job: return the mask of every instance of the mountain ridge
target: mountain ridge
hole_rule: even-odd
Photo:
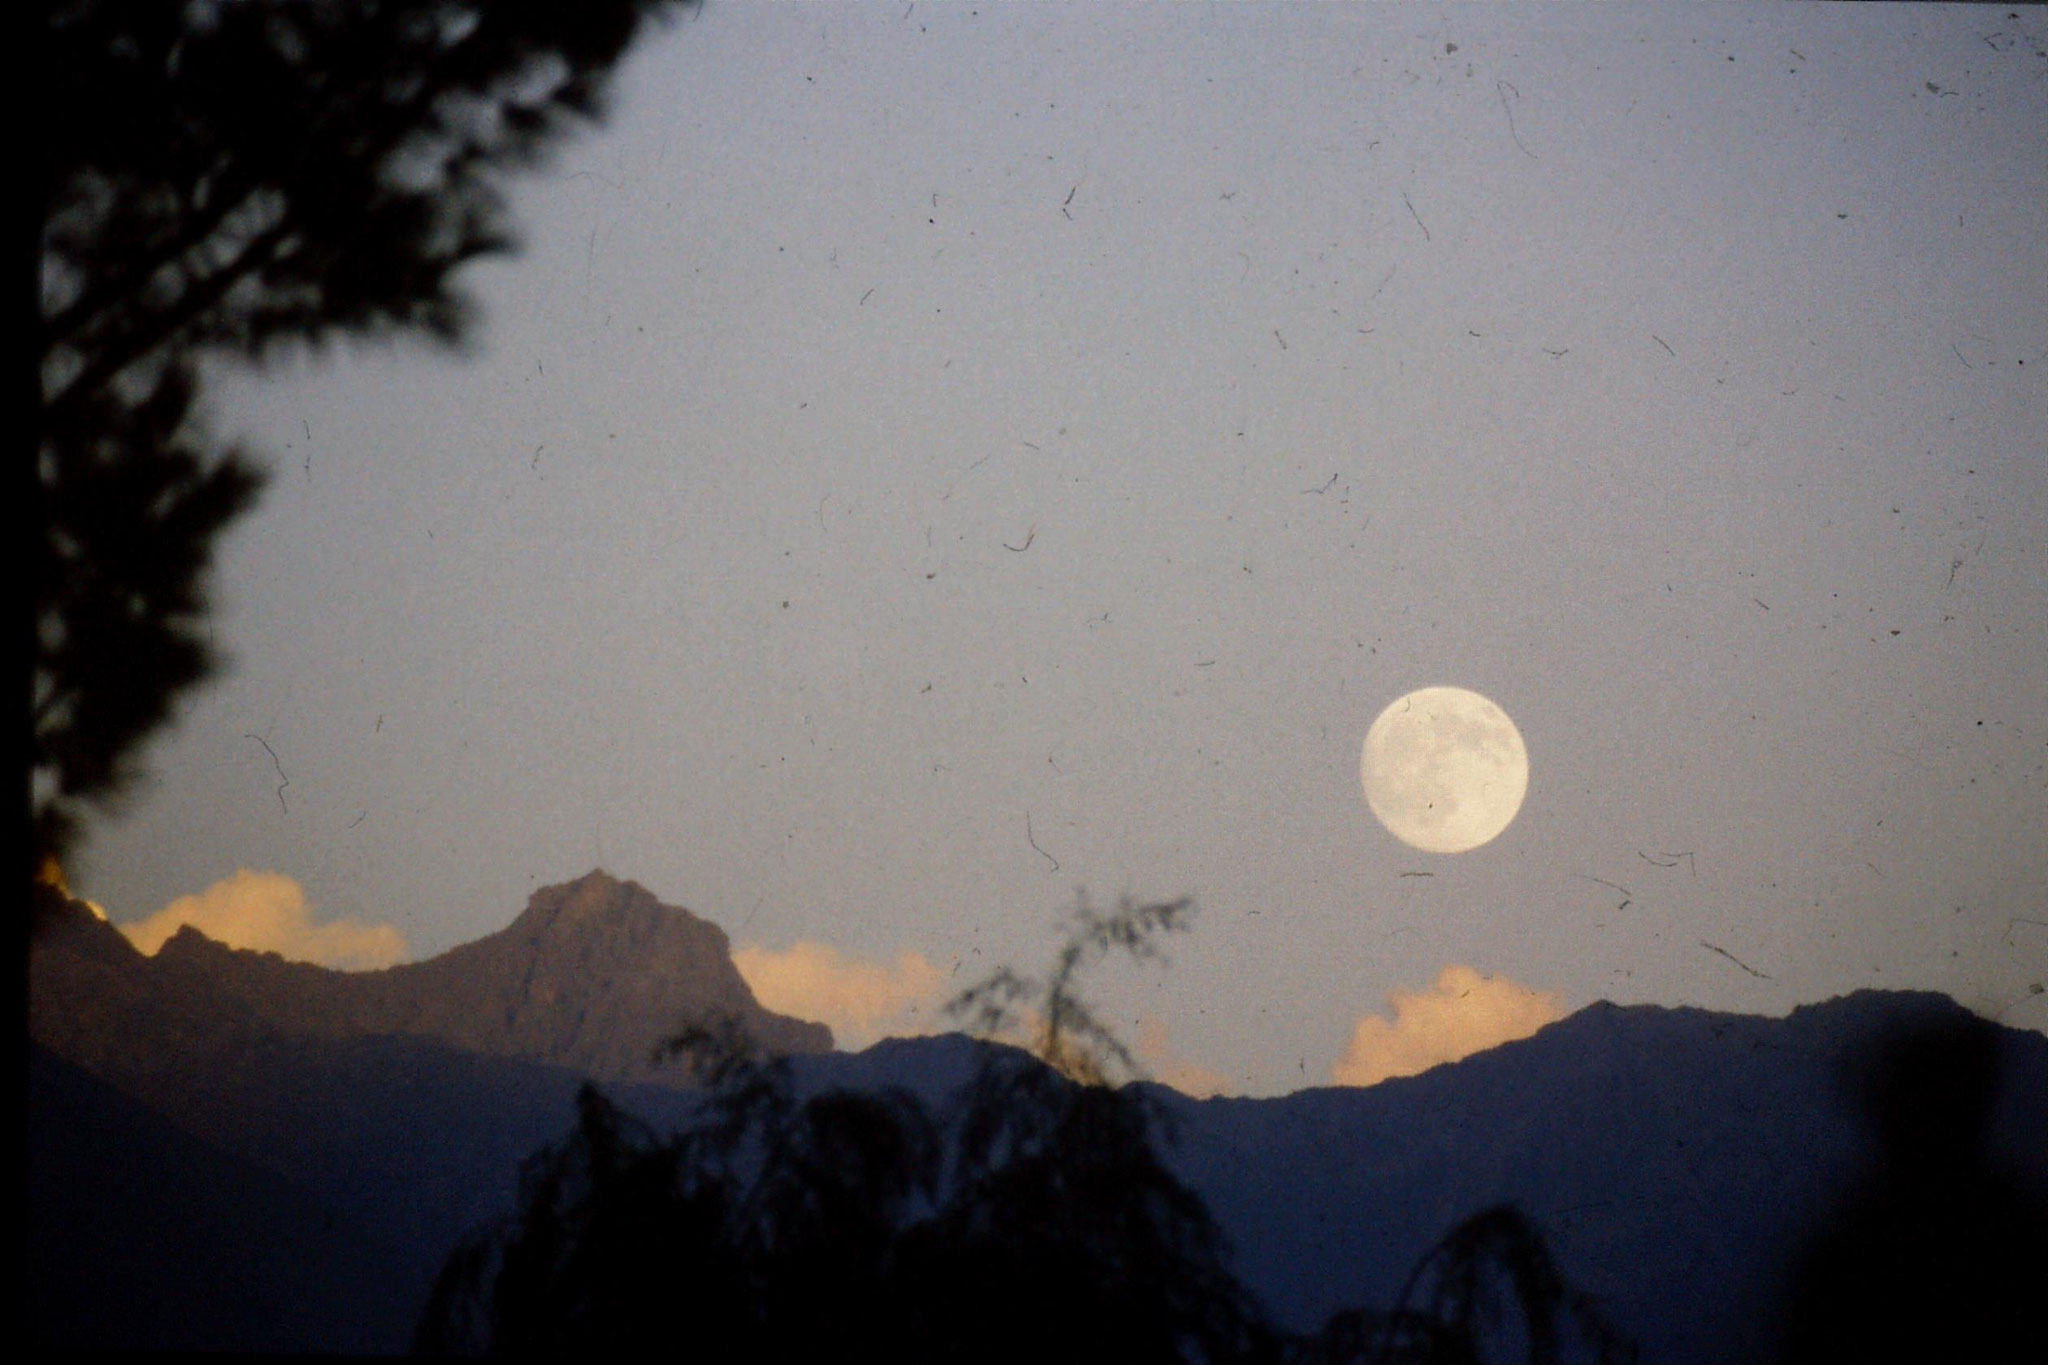
[[[1890,1029],[1971,1016],[1946,995],[1866,990],[1767,1019],[1680,1006],[1593,1004],[1519,1041],[1371,1088],[1319,1087],[1276,1098],[1194,1098],[1150,1087],[1179,1137],[1160,1149],[1167,1166],[1205,1201],[1236,1253],[1237,1272],[1282,1324],[1305,1331],[1342,1305],[1391,1306],[1416,1258],[1457,1222],[1503,1199],[1521,1206],[1546,1231],[1561,1271],[1643,1344],[1645,1359],[1692,1365],[1770,1358],[1772,1315],[1799,1241],[1872,1158],[1872,1137],[1855,1108],[1858,1056]],[[293,1020],[355,1017],[273,997],[344,975],[227,949],[195,934],[150,960],[82,907],[39,937],[31,954],[31,1034],[56,1054],[233,1157],[276,1171],[325,1207],[350,1211],[368,1245],[402,1246],[414,1301],[381,1310],[382,1322],[410,1322],[433,1272],[460,1236],[510,1207],[522,1158],[570,1130],[576,1090],[593,1068],[473,1050],[417,1032],[354,1036],[295,1028]],[[477,975],[520,1009],[488,1021],[500,1040],[564,1054],[621,960],[675,930],[651,892],[600,874],[540,891],[506,931],[414,966]],[[945,1035],[884,1041],[860,1053],[800,1052],[789,1059],[798,1093],[902,1085],[935,1106],[951,1096],[993,1044]],[[2048,1184],[2048,1037],[1997,1027],[2001,1084],[1987,1118],[1993,1153],[2036,1186]],[[604,1081],[619,1104],[659,1131],[688,1121],[696,1098],[673,1085],[634,1081]],[[34,1204],[45,1228],[95,1188],[75,1166]],[[382,1268],[363,1264],[348,1273],[370,1294]],[[494,998],[458,980],[445,984],[460,999]],[[516,998],[499,988],[514,966],[522,972]],[[112,1237],[110,1255],[146,1255]]]
[[[1594,1296],[1651,1360],[1697,1364],[1772,1358],[1785,1281],[1806,1238],[1883,1155],[1856,1093],[1868,1057],[1896,1031],[1974,1018],[1957,1002],[1932,992],[1859,991],[1770,1019],[1677,1006],[1593,1004],[1522,1039],[1423,1073],[1357,1089],[1319,1088],[1268,1101],[1161,1097],[1184,1136],[1168,1163],[1203,1196],[1240,1251],[1240,1272],[1281,1322],[1308,1328],[1345,1302],[1390,1303],[1416,1260],[1449,1224],[1488,1202],[1514,1202],[1542,1227],[1566,1279]],[[1996,1026],[2000,1078],[1986,1121],[1988,1160],[2038,1191],[2048,1183],[2048,1037]]]
[[[422,961],[364,972],[343,972],[222,945],[187,925],[166,941],[154,960],[159,972],[194,977],[249,1009],[255,1017],[290,1031],[330,1037],[394,1034],[431,1037],[471,1051],[568,1067],[611,1082],[672,1082],[677,1069],[654,1058],[659,1045],[694,1017],[729,1014],[770,1054],[832,1051],[830,1028],[763,1009],[732,963],[729,940],[721,928],[601,870],[533,892],[526,909],[505,928]]]
[[[404,1341],[416,1310],[410,1248],[361,1225],[357,1214],[266,1165],[203,1140],[88,1072],[31,1042],[28,1060],[28,1225],[36,1231],[26,1269],[33,1345],[114,1352],[224,1349],[238,1352],[371,1351]]]

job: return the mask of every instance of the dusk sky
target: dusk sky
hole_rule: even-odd
[[[505,927],[535,889],[602,867],[725,927],[751,976],[817,1002],[845,1041],[931,1023],[935,1001],[1001,963],[1037,970],[1076,899],[1195,897],[1199,913],[1162,964],[1103,973],[1094,989],[1164,1075],[1253,1095],[1386,1073],[1365,1054],[1508,1036],[1600,998],[1773,1014],[1862,987],[1938,989],[2009,1025],[2048,1024],[2048,17],[1990,6],[982,7],[899,3],[837,7],[714,4],[654,29],[622,67],[609,118],[511,189],[523,251],[470,270],[481,321],[466,356],[411,343],[212,370],[211,422],[269,460],[274,480],[217,560],[214,632],[231,665],[187,699],[118,817],[94,824],[70,883],[125,922],[206,890],[257,918],[305,912],[307,955],[342,964],[427,956]],[[1419,852],[1380,826],[1360,791],[1360,742],[1396,697],[1439,684],[1478,691],[1512,717],[1528,749],[1528,795],[1504,833],[1468,853]]]

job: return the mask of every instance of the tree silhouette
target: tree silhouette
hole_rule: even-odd
[[[2048,1193],[1992,1160],[1985,1147],[2001,1064],[1998,1028],[1974,1014],[1905,1021],[1847,1060],[1849,1087],[1876,1140],[1873,1162],[1803,1249],[1793,1269],[1781,1331],[1781,1359],[1790,1365],[1872,1360],[1966,1360],[1993,1365],[2039,1365],[2048,1352]]]
[[[510,1354],[604,1346],[650,1350],[680,1334],[704,1354],[797,1358],[863,1346],[897,1359],[1039,1361],[1056,1348],[1137,1361],[1277,1359],[1276,1341],[1223,1263],[1222,1239],[1199,1199],[1168,1172],[1153,1149],[1151,1111],[1139,1092],[1076,1079],[1038,1057],[989,1043],[956,1102],[935,1113],[908,1092],[829,1090],[799,1102],[787,1060],[761,1058],[733,1023],[692,1026],[674,1042],[706,1089],[697,1121],[673,1138],[656,1141],[586,1087],[575,1135],[529,1162],[516,1215],[457,1250],[436,1286],[417,1343],[431,1352]],[[1045,1054],[1093,1077],[1128,1056],[1073,990],[1081,967],[1116,948],[1147,956],[1150,934],[1184,919],[1186,901],[1095,914],[1083,906],[1048,984],[1034,999]],[[1005,970],[953,1002],[992,1029],[1008,1022],[1029,983]]]
[[[36,363],[40,413],[28,500],[37,528],[30,573],[30,825],[34,865],[68,846],[87,804],[109,800],[133,774],[136,746],[164,721],[177,694],[206,675],[217,657],[203,634],[204,576],[218,533],[252,503],[263,479],[247,453],[215,450],[194,408],[198,358],[210,351],[261,357],[280,345],[415,333],[451,345],[464,338],[470,313],[452,277],[461,264],[510,245],[500,181],[532,163],[572,124],[596,118],[609,72],[644,20],[671,0],[282,0],[136,4],[107,0],[46,0],[34,22],[32,81],[40,220]]]
[[[1116,1083],[1144,1078],[1136,1059],[1079,992],[1082,975],[1110,954],[1156,960],[1161,936],[1188,928],[1192,901],[1136,902],[1126,898],[1108,915],[1077,905],[1048,975],[1040,982],[1003,968],[957,996],[948,1009],[987,1038],[1025,1028],[1032,1050],[986,1049],[949,1125],[957,1140],[949,1203],[905,1239],[904,1260],[916,1338],[930,1358],[1036,1362],[1084,1346],[1087,1355],[1134,1361],[1258,1361],[1278,1359],[1282,1339],[1227,1267],[1228,1245],[1202,1201],[1165,1167],[1156,1143],[1172,1134],[1164,1112],[1144,1090]],[[1006,1324],[999,1338],[987,1330],[990,1321]]]
[[[674,1137],[657,1138],[586,1086],[574,1134],[528,1161],[515,1214],[460,1246],[437,1280],[415,1344],[437,1355],[623,1352],[787,1359],[874,1353],[893,1360],[1036,1364],[1061,1358],[1252,1365],[1379,1360],[1407,1365],[1476,1365],[1497,1335],[1495,1280],[1506,1279],[1533,1362],[1630,1358],[1553,1269],[1532,1225],[1511,1210],[1490,1210],[1461,1226],[1424,1260],[1396,1314],[1339,1313],[1323,1333],[1298,1339],[1276,1328],[1229,1268],[1226,1242],[1201,1199],[1174,1176],[1160,1155],[1164,1112],[1143,1087],[1108,1083],[1137,1065],[1078,992],[1080,975],[1110,952],[1155,957],[1157,936],[1186,926],[1189,902],[1125,903],[1108,915],[1081,905],[1043,982],[1001,970],[951,1002],[986,1035],[971,1079],[936,1109],[903,1090],[827,1090],[800,1101],[789,1061],[762,1057],[732,1020],[695,1024],[673,1042],[704,1089],[695,1119]],[[1030,1026],[1032,1053],[986,1041],[1021,1024]]]
[[[1322,1365],[1354,1360],[1379,1365],[1474,1365],[1518,1355],[1530,1365],[1559,1365],[1566,1360],[1621,1365],[1636,1360],[1636,1348],[1606,1323],[1591,1300],[1566,1282],[1551,1259],[1539,1228],[1516,1207],[1503,1203],[1481,1210],[1448,1233],[1416,1266],[1395,1309],[1374,1322],[1355,1310],[1338,1316],[1326,1330],[1315,1360]]]

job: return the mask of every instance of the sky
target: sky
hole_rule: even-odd
[[[602,867],[722,925],[769,1004],[811,1004],[850,1041],[935,1022],[936,1002],[1000,964],[1041,968],[1075,904],[1194,896],[1195,924],[1154,964],[1104,967],[1089,988],[1161,1074],[1250,1095],[1398,1073],[1602,999],[1772,1014],[1863,987],[1937,989],[2012,1025],[2048,1029],[2048,176],[2048,20],[1991,6],[1208,7],[710,6],[650,32],[621,68],[609,118],[511,188],[523,249],[466,274],[482,320],[468,352],[350,346],[209,371],[209,420],[274,469],[264,500],[222,542],[212,628],[230,667],[184,702],[119,814],[95,827],[69,879],[119,922],[252,898],[312,956],[424,957],[505,927],[535,889]],[[1527,797],[1506,831],[1469,853],[1421,853],[1379,826],[1360,792],[1360,741],[1390,701],[1439,684],[1478,691],[1514,718],[1530,755]]]

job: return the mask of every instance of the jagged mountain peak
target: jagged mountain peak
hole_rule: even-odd
[[[188,926],[171,938],[153,960],[135,956],[128,970],[157,995],[217,1002],[286,1032],[340,1038],[391,1035],[431,1038],[486,1055],[521,1058],[576,1070],[601,1081],[678,1082],[680,1069],[656,1060],[657,1048],[688,1024],[712,1016],[732,1016],[770,1054],[830,1052],[833,1041],[828,1027],[770,1012],[760,1005],[733,964],[725,931],[683,908],[665,904],[644,887],[598,869],[572,881],[537,889],[523,912],[504,929],[431,958],[374,971],[343,972],[222,945]],[[65,986],[75,952],[40,953],[36,974],[45,998],[74,994]]]
[[[1856,1089],[1841,1084],[1846,1064],[1902,1026],[1972,1017],[1952,999],[1928,993],[1861,991],[1773,1018],[1652,1004],[1595,1003],[1527,1038],[1425,1072],[1363,1088],[1319,1088],[1273,1099],[1191,1099],[1157,1086],[1162,1161],[1202,1199],[1235,1252],[1235,1270],[1285,1328],[1309,1332],[1343,1306],[1391,1307],[1442,1233],[1479,1209],[1506,1200],[1536,1221],[1562,1273],[1653,1359],[1683,1365],[1769,1359],[1791,1259],[1886,1150]],[[418,1296],[459,1232],[510,1204],[518,1159],[572,1124],[575,1074],[628,1080],[681,1005],[742,989],[717,927],[601,870],[539,891],[506,929],[428,961],[370,973],[341,973],[223,947],[195,933],[152,960],[82,909],[54,921],[32,950],[32,1033],[40,1042],[226,1152],[269,1166],[370,1227],[406,1237]],[[902,1086],[936,1109],[960,1093],[991,1046],[951,1036],[888,1040],[860,1053],[799,1057],[791,1071],[801,1095]],[[1997,1028],[2001,1082],[1984,1124],[1986,1170],[2013,1170],[2022,1194],[2048,1180],[2038,1134],[2048,1130],[2048,1038]],[[694,1097],[658,1087],[607,1086],[629,1110],[662,1131],[696,1113]],[[88,1166],[44,1220],[99,1213],[109,1183]],[[377,1309],[396,1322],[417,1320],[414,1302]],[[245,1224],[206,1222],[224,1238]],[[121,1231],[123,1253],[148,1237]]]
[[[680,936],[698,940],[720,955],[730,955],[730,940],[721,928],[684,908],[666,904],[638,882],[617,878],[599,867],[569,882],[542,887],[532,893],[527,907],[503,934],[538,945],[545,942],[614,940],[643,941],[651,936]]]
[[[513,924],[529,931],[567,932],[626,914],[675,909],[693,920],[697,917],[678,907],[665,907],[651,891],[634,881],[617,878],[601,867],[567,882],[541,887],[531,894],[528,906]]]

